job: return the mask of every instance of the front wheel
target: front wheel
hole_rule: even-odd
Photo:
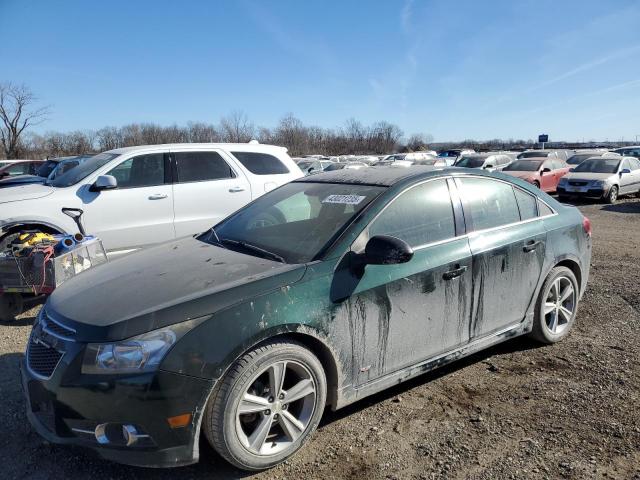
[[[619,192],[618,187],[614,184],[610,189],[605,199],[607,203],[612,204],[616,202],[618,198]]]
[[[236,467],[246,470],[260,470],[274,466],[290,457],[306,442],[319,423],[326,400],[326,377],[321,364],[315,355],[297,342],[274,341],[256,348],[243,356],[232,366],[212,395],[207,406],[203,423],[203,429],[210,443],[219,454]]]
[[[575,275],[569,268],[560,266],[552,269],[542,287],[536,303],[533,327],[530,335],[540,342],[548,344],[555,343],[561,340],[567,335],[575,320],[579,299],[579,286]]]

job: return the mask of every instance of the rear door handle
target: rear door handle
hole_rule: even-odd
[[[148,197],[149,200],[158,200],[167,198],[169,196],[166,194],[155,194]]]
[[[448,281],[449,280],[456,278],[460,276],[466,271],[468,267],[466,266],[455,265],[455,269],[448,271],[443,274],[443,279]]]
[[[236,186],[229,189],[230,194],[231,193],[234,193],[241,192],[245,190],[246,189],[240,186]]]
[[[526,252],[531,252],[535,250],[540,244],[540,241],[536,241],[532,240],[528,242],[523,246],[523,251]]]

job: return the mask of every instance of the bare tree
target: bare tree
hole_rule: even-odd
[[[235,143],[245,143],[253,139],[255,131],[255,126],[249,120],[246,114],[241,111],[234,111],[229,115],[221,119],[220,126],[220,130],[224,141]]]
[[[21,85],[17,85],[10,83],[4,83],[0,85],[0,119],[2,123],[0,126],[0,139],[4,155],[9,159],[16,158],[20,144],[20,138],[23,133],[28,127],[39,124],[45,120],[49,112],[49,107],[31,108],[37,99],[28,87]]]

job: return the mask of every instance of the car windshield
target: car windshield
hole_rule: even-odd
[[[326,167],[325,171],[332,171],[337,170],[344,169],[346,165],[346,163],[335,163]]]
[[[538,157],[545,157],[549,156],[550,152],[536,151],[531,151],[529,152],[524,152],[520,153],[517,157],[517,159],[531,158]]]
[[[568,159],[566,163],[572,165],[578,165],[587,159],[595,156],[599,156],[599,154],[577,154],[572,156]]]
[[[503,171],[538,171],[543,163],[543,160],[536,161],[532,160],[519,160],[510,164],[503,169]]]
[[[485,157],[463,157],[454,165],[457,167],[474,168],[478,168],[482,167],[485,161]]]
[[[313,166],[314,162],[306,161],[302,161],[298,163],[298,167],[302,170],[305,171],[309,169],[309,168]]]
[[[246,253],[289,263],[304,263],[312,260],[337,238],[355,216],[383,191],[384,187],[363,185],[299,182],[292,182],[266,194],[229,217],[198,238],[203,241]]]
[[[58,165],[59,161],[50,160],[46,160],[42,165],[40,165],[36,171],[36,175],[40,177],[47,178],[55,168]]]
[[[573,170],[574,172],[591,173],[608,173],[612,174],[617,172],[620,163],[620,159],[607,159],[601,158],[593,159],[593,158],[584,161],[577,166]]]
[[[96,155],[60,176],[54,180],[48,182],[49,185],[61,188],[68,187],[76,184],[97,170],[105,165],[118,156],[118,154],[110,153],[103,153]]]

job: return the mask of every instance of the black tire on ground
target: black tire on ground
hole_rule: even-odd
[[[20,234],[20,232],[11,232],[0,236],[0,252],[7,250],[7,249],[13,240],[17,238]]]
[[[606,197],[605,196],[605,201],[609,204],[613,204],[617,201],[619,192],[617,185],[613,185],[610,189]]]
[[[231,366],[212,393],[206,407],[202,427],[209,442],[216,451],[229,462],[240,469],[255,471],[272,467],[284,461],[301,448],[318,426],[324,409],[326,398],[326,376],[321,364],[315,355],[302,345],[293,341],[275,340],[259,346],[247,353]],[[267,454],[251,452],[241,440],[238,429],[243,428],[237,412],[246,393],[269,397],[272,389],[263,382],[260,395],[254,388],[256,384],[268,374],[270,368],[283,362],[302,368],[309,376],[304,380],[313,382],[315,397],[305,396],[306,400],[300,400],[308,411],[306,426],[296,439],[282,450],[272,454]],[[268,416],[277,417],[276,410],[264,410],[253,413],[257,425],[261,424]],[[285,373],[282,384],[282,404],[286,403],[287,390],[292,383],[287,381],[289,373]],[[281,426],[282,418],[271,426],[269,432],[284,433],[285,429]],[[297,403],[293,402],[289,411],[293,413]],[[297,385],[300,381],[294,378],[293,383]],[[278,410],[282,412],[286,409],[279,406]],[[242,432],[248,436],[249,432]],[[265,446],[273,441],[269,440]]]
[[[11,322],[15,321],[16,316],[20,315],[23,311],[23,306],[24,304],[22,295],[18,293],[5,293],[0,295],[0,321],[5,322]]]
[[[541,289],[535,306],[533,326],[530,336],[541,343],[550,344],[558,342],[566,336],[575,322],[578,306],[580,294],[580,288],[574,274],[568,267],[558,266],[551,270],[544,283]],[[553,328],[553,312],[548,315],[544,312],[554,304],[557,306],[558,299],[553,293],[554,285],[560,284],[560,293],[564,292],[564,289],[570,285],[574,292],[573,299],[566,299],[564,304],[561,302],[565,309],[571,312],[570,318],[566,318],[565,313],[559,313],[555,310],[556,318],[556,328]],[[560,321],[564,324],[559,325]]]

